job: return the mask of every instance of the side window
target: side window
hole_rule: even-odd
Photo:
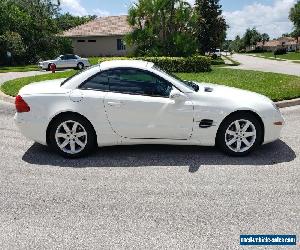
[[[66,57],[65,55],[60,57],[61,59],[62,60],[67,60],[68,59],[67,56]]]
[[[150,73],[135,69],[120,69],[112,71],[109,77],[110,91],[123,93],[141,95],[156,96],[160,96],[165,97],[169,96],[172,87],[168,82],[164,81]]]
[[[101,72],[97,74],[85,82],[85,84],[80,88],[88,90],[89,89],[103,91],[108,91],[109,89],[108,76],[109,72],[105,71],[107,72]]]
[[[156,81],[154,85],[153,95],[155,96],[168,97],[169,97],[172,89],[172,85],[166,81],[161,79],[156,79]]]

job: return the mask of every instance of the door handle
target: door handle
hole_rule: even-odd
[[[106,103],[110,106],[119,107],[123,104],[120,102],[116,102],[110,101]]]

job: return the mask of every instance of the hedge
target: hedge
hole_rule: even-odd
[[[209,57],[201,56],[196,56],[194,57],[104,57],[100,58],[98,62],[100,63],[105,61],[116,60],[142,60],[150,62],[152,62],[159,67],[169,72],[184,72],[188,73],[205,72],[211,71],[211,60]]]

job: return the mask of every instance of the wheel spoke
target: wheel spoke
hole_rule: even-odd
[[[236,132],[231,130],[227,130],[226,134],[227,133],[229,135],[235,136],[236,134]]]
[[[240,126],[239,121],[235,121],[235,123],[236,131],[240,130]]]
[[[245,132],[246,132],[249,127],[251,124],[248,120],[247,122],[243,128],[242,131]]]
[[[242,140],[244,144],[248,147],[251,147],[251,143],[245,138]]]
[[[237,140],[234,136],[234,138],[227,142],[226,143],[227,146],[229,146],[233,144],[233,143],[237,141]]]
[[[79,137],[87,136],[87,133],[85,132],[79,132],[75,134],[78,138]]]
[[[75,140],[76,144],[77,144],[82,148],[86,147],[85,146],[85,144],[77,138]]]
[[[237,140],[237,147],[236,148],[238,152],[241,150],[241,141],[239,140]]]
[[[62,144],[58,145],[61,149],[65,148],[69,143],[69,140],[65,140]]]
[[[67,135],[63,133],[57,133],[56,135],[58,138],[62,138],[67,139]]]
[[[62,125],[66,133],[70,132],[70,130],[66,123],[63,123]]]
[[[254,136],[257,134],[254,132],[246,132],[244,133],[244,137],[247,137],[245,138]]]
[[[75,143],[75,141],[70,141],[70,144],[71,152],[74,153],[76,152]]]
[[[76,133],[78,125],[77,121],[76,123],[75,121],[72,128],[72,133]]]

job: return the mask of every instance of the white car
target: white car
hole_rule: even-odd
[[[15,121],[21,132],[27,137],[43,145],[48,145],[63,156],[73,158],[85,155],[98,146],[104,146],[136,144],[164,144],[217,146],[226,153],[236,156],[244,156],[261,145],[277,140],[284,124],[284,120],[279,110],[271,100],[264,96],[251,92],[223,86],[204,83],[187,82],[165,72],[149,62],[126,60],[105,62],[87,69],[68,79],[54,80],[28,85],[21,89],[16,99],[16,110]]]
[[[63,69],[72,68],[76,68],[81,70],[86,67],[90,67],[90,64],[88,59],[86,58],[82,58],[76,55],[70,54],[66,54],[68,55],[61,55],[55,59],[54,60],[50,60],[39,62],[39,67],[44,70],[49,70],[51,69],[51,65],[54,64],[57,69]]]

